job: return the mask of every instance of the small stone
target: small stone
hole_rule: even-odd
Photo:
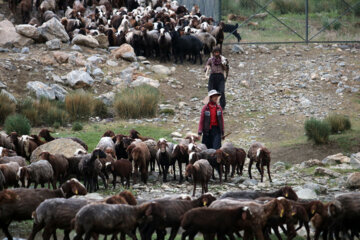
[[[153,72],[159,74],[166,75],[168,76],[172,74],[172,73],[171,69],[165,66],[161,65],[153,65],[151,69],[152,69]]]
[[[160,84],[158,80],[153,80],[153,79],[141,76],[138,76],[135,81],[131,82],[131,86],[139,86],[145,84],[147,84],[156,88],[157,88],[161,85]]]
[[[75,44],[75,46],[74,44],[71,48],[71,50],[82,52],[82,48],[79,46]]]
[[[96,77],[103,77],[104,76],[104,72],[99,68],[95,68],[92,73],[93,76]]]
[[[323,175],[331,177],[340,177],[341,175],[341,174],[326,168],[321,167],[317,167],[315,170],[314,174],[317,175]]]
[[[134,72],[133,68],[129,67],[127,68],[126,68],[120,72],[120,76],[119,76],[121,80],[125,82],[126,84],[130,84],[133,78],[133,72]]]
[[[173,137],[181,138],[182,136],[182,134],[178,132],[172,132],[171,135]]]
[[[350,158],[346,156],[345,157],[342,153],[338,153],[338,154],[328,156],[322,160],[322,163],[328,165],[332,165],[344,163],[350,163]]]
[[[300,189],[300,190],[296,192],[297,196],[301,199],[317,199],[317,195],[315,191],[311,189],[307,188],[304,188]]]
[[[232,47],[231,51],[234,53],[245,53],[244,48],[237,44],[234,44]]]
[[[311,80],[317,80],[319,77],[317,73],[311,73]]]
[[[305,161],[300,164],[300,167],[303,168],[309,168],[315,166],[324,166],[324,165],[320,160],[316,159],[311,159],[306,161]]]
[[[81,34],[77,34],[72,40],[72,44],[80,45],[92,48],[96,48],[99,47],[99,44],[97,40],[91,35],[86,35],[86,36]]]
[[[351,189],[359,189],[360,187],[360,172],[356,172],[351,174],[350,175],[347,180],[346,183],[347,187]]]
[[[104,60],[103,58],[95,55],[94,55],[90,57],[86,59],[86,60],[92,64],[94,64],[94,65],[102,63]]]
[[[113,92],[110,92],[102,94],[98,97],[97,98],[103,101],[106,105],[111,106],[113,104],[115,97],[115,93]]]
[[[327,188],[321,185],[314,183],[307,183],[302,187],[314,190],[317,194],[326,194],[327,192]]]
[[[30,50],[29,49],[28,47],[24,47],[21,49],[21,53],[24,54],[28,54]]]
[[[118,66],[118,62],[111,60],[107,60],[106,63],[108,65],[114,67]]]
[[[57,39],[53,39],[46,42],[46,45],[49,50],[59,50],[61,47],[61,42],[60,40],[56,38]]]
[[[94,82],[93,78],[87,73],[88,72],[78,70],[74,70],[67,74],[66,79],[66,83],[71,86],[76,88],[80,88],[92,86]]]
[[[354,154],[352,154],[350,158],[350,164],[352,167],[356,169],[360,169],[360,152]]]
[[[70,56],[71,55],[65,52],[59,51],[55,51],[54,50],[53,55],[57,62],[61,64],[63,63],[67,63]]]

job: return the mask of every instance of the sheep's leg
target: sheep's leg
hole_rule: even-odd
[[[267,164],[267,169],[270,182],[272,182],[270,171],[270,163]]]
[[[310,237],[310,231],[308,222],[304,222],[304,226],[306,230],[307,236],[307,240],[308,240],[312,239]]]
[[[130,188],[130,177],[129,175],[126,179],[127,184],[127,188]]]
[[[156,161],[159,171],[159,175],[163,174],[162,173],[159,161],[158,160],[157,158]],[[155,168],[155,167],[154,166],[154,168]]]
[[[106,190],[108,187],[106,179],[103,173],[101,172],[100,171],[99,175],[101,178],[105,187]]]
[[[261,182],[263,182],[264,170],[264,166],[262,163],[260,166],[261,173],[260,171],[261,177]]]
[[[180,178],[179,183],[182,183],[183,179],[182,170],[182,164],[180,160],[179,159],[178,163],[180,175]]]
[[[263,176],[260,166],[260,162],[257,162],[256,164],[256,168],[257,168],[261,176]],[[262,183],[262,180],[261,181]]]
[[[166,182],[167,180],[167,175],[169,167],[168,163],[166,166],[165,164],[165,169],[163,169],[163,181]]]
[[[38,185],[37,181],[36,183],[35,181],[34,188],[35,189],[36,189]],[[42,187],[43,187],[43,186],[42,185]]]
[[[48,240],[52,237],[51,236],[54,232],[55,231],[52,226],[46,225],[48,226],[45,226],[42,236],[43,238],[43,240]]]
[[[9,240],[13,240],[12,236],[9,231],[8,228],[10,224],[10,222],[8,223],[1,223],[1,227],[3,232],[7,238]]]
[[[276,236],[279,240],[282,240],[282,238],[277,226],[272,228]]]
[[[204,64],[203,63],[201,53],[199,51],[198,56],[199,54],[200,65]]]
[[[173,168],[173,175],[174,173],[173,179],[176,180],[176,170],[175,161],[173,165],[172,164]]]
[[[193,196],[195,196],[196,186],[196,182],[193,176]]]
[[[116,177],[117,177],[115,173],[113,173],[113,189],[115,189],[116,185]],[[123,186],[124,184],[123,179],[121,176],[121,180]]]
[[[179,228],[179,226],[175,226],[177,227],[173,227],[171,230],[170,236],[168,240],[174,240],[178,232]]]
[[[85,240],[90,240],[91,238],[91,232],[87,232],[85,235],[85,239],[84,237]]]
[[[38,224],[34,222],[31,234],[30,235],[28,238],[28,240],[33,240],[38,232],[41,231],[45,224],[44,223]]]
[[[202,186],[202,193],[203,195],[206,191],[205,181],[204,183],[203,180],[201,184]]]
[[[252,179],[251,171],[252,163],[253,165],[253,161],[251,158],[250,160],[248,170],[249,178]]]
[[[236,165],[234,164],[233,163],[231,167],[232,167],[231,177],[234,177]]]
[[[64,236],[63,240],[70,240],[70,234],[71,230],[67,229],[65,230],[64,231]]]

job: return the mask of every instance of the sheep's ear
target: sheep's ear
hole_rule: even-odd
[[[247,220],[247,212],[245,211],[243,212],[242,213],[242,220],[245,220],[243,221]]]
[[[73,194],[78,195],[78,190],[76,186],[72,184],[71,186],[71,190]]]

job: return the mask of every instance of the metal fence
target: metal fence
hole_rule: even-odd
[[[216,21],[220,21],[221,17],[221,0],[178,0],[179,4],[184,5],[190,10],[191,10],[194,4],[197,4],[200,8],[201,14],[206,15],[204,16],[209,16],[213,17]]]
[[[295,4],[291,7],[298,7],[298,9],[286,9],[291,13],[296,11],[296,14],[292,14],[285,15],[280,11],[285,11],[286,5],[279,5],[280,0],[275,4],[276,0],[222,0],[222,19],[225,20],[232,17],[234,23],[238,23],[238,29],[244,40],[243,44],[259,44],[304,43],[360,43],[360,32],[359,28],[360,22],[360,17],[358,17],[360,6],[360,0],[333,0],[332,2],[334,9],[327,9],[327,11],[318,6],[313,6],[321,1],[297,0],[287,1]],[[332,36],[328,30],[332,28],[336,30],[341,28],[339,32]],[[230,44],[235,43],[230,41],[231,33],[225,37],[225,43]],[[342,32],[351,33],[343,36]],[[273,10],[274,6],[281,8]],[[315,7],[317,7],[318,12],[315,12]],[[247,34],[251,39],[247,39]],[[358,11],[356,15],[354,11]],[[340,23],[344,20],[344,24]]]

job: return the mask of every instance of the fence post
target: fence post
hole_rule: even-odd
[[[308,34],[309,32],[308,17],[308,13],[309,15],[308,9],[309,5],[308,4],[308,0],[305,0],[305,12],[306,18],[305,35],[306,33],[305,40],[306,44],[310,43],[309,42]]]

